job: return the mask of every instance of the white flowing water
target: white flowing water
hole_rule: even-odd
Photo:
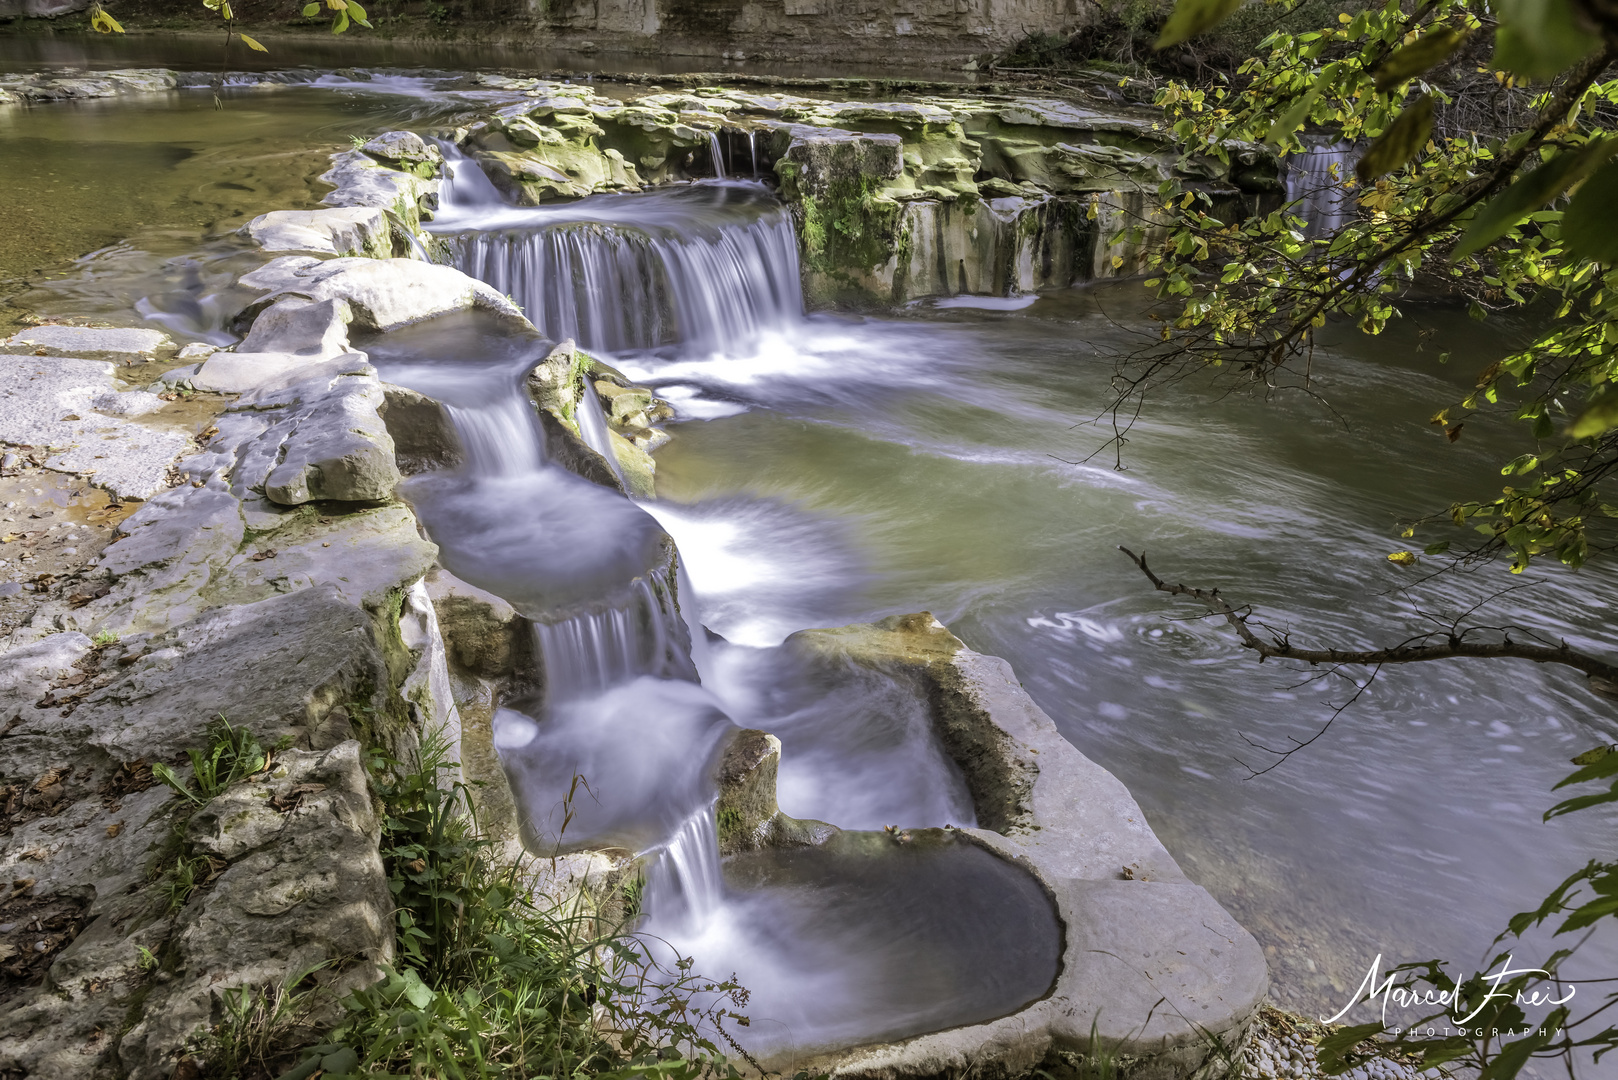
[[[725,180],[727,176],[724,157],[719,138],[717,133],[710,133],[709,137],[710,147],[710,154],[716,179]]]
[[[620,484],[624,484],[624,475],[611,441],[608,425],[599,399],[593,391],[587,387],[578,405],[577,420],[581,436],[586,444],[604,459]]]
[[[1307,236],[1330,235],[1351,220],[1356,210],[1356,198],[1347,183],[1353,178],[1356,154],[1353,144],[1342,142],[1310,144],[1304,152],[1288,157],[1285,178],[1287,201],[1297,203],[1296,212],[1305,220]]]
[[[884,835],[873,847],[852,831],[817,855],[749,855],[736,864],[741,885],[720,861],[715,807],[718,758],[741,723],[770,729],[788,745],[778,790],[785,811],[851,829],[974,824],[974,812],[959,770],[940,749],[925,702],[891,677],[853,665],[830,669],[785,650],[712,650],[681,560],[670,565],[653,519],[627,499],[544,463],[520,378],[549,349],[490,317],[471,313],[421,324],[366,343],[384,376],[441,398],[469,452],[463,471],[414,478],[406,489],[452,572],[509,600],[532,619],[541,696],[504,702],[494,715],[493,738],[518,803],[525,845],[541,856],[603,847],[638,852],[644,867],[643,924],[647,946],[670,969],[684,955],[711,977],[745,971],[753,1026],[740,1036],[750,1052],[769,1054],[907,1035],[1005,1014],[1046,992],[1057,971],[1060,934],[1049,901],[1026,874],[942,833],[912,858]],[[961,923],[977,903],[995,908],[993,933],[965,933]],[[868,928],[903,918],[907,933],[871,936]],[[820,994],[811,1005],[801,997],[809,984]]]
[[[513,297],[541,330],[555,339],[572,338],[585,348],[616,352],[677,345],[681,355],[738,354],[766,333],[788,330],[803,318],[797,248],[788,213],[759,185],[746,182],[694,184],[633,196],[607,196],[535,209],[505,205],[475,162],[455,155],[451,146],[446,151],[455,179],[441,191],[441,210],[430,227],[444,239],[454,265]]]
[[[777,308],[776,327],[725,349],[635,346],[612,355],[613,364],[675,403],[686,422],[659,455],[659,500],[646,506],[679,543],[708,625],[720,633],[705,683],[732,713],[783,738],[780,796],[788,813],[868,826],[906,820],[948,821],[969,811],[945,779],[907,786],[895,776],[948,777],[906,734],[915,722],[871,690],[796,687],[764,657],[791,631],[928,608],[983,650],[1008,657],[1069,738],[1126,780],[1179,860],[1269,946],[1278,998],[1304,1011],[1334,1013],[1378,953],[1407,960],[1441,955],[1477,963],[1504,922],[1588,857],[1592,824],[1538,821],[1572,752],[1612,737],[1561,673],[1534,669],[1483,687],[1463,665],[1386,673],[1325,738],[1273,773],[1242,779],[1276,759],[1261,749],[1309,737],[1350,690],[1264,676],[1212,625],[1177,622],[1113,548],[1141,543],[1191,577],[1232,586],[1326,641],[1405,636],[1411,623],[1386,568],[1390,520],[1445,504],[1459,480],[1486,484],[1498,451],[1480,441],[1435,459],[1425,419],[1457,390],[1448,371],[1427,362],[1415,336],[1323,340],[1315,371],[1350,424],[1331,428],[1298,404],[1223,403],[1214,413],[1174,391],[1134,431],[1123,471],[1087,457],[1103,437],[1081,423],[1107,395],[1108,351],[1131,348],[1127,293],[1053,295],[1011,308],[918,309],[913,318],[854,321]],[[1341,188],[1350,151],[1326,146],[1301,160],[1289,182],[1316,232],[1336,227],[1354,207]],[[1503,602],[1500,620],[1550,624],[1573,640],[1596,640],[1591,593],[1546,574],[1531,610]],[[1480,367],[1500,349],[1500,334],[1441,312],[1419,313]],[[1459,608],[1483,598],[1490,587],[1480,578],[1463,584]],[[881,716],[883,737],[862,743],[862,717]],[[1601,939],[1586,947],[1593,965],[1615,948]],[[907,748],[883,765],[885,739]]]
[[[800,817],[831,816],[814,799],[854,811],[837,821],[939,822],[956,812],[949,799],[913,815],[882,776],[824,791],[867,756],[910,739],[909,721],[885,708],[824,711],[866,742],[827,737],[810,706],[839,687],[808,685],[772,647],[793,631],[928,608],[979,649],[1004,656],[1070,739],[1127,783],[1172,851],[1268,947],[1276,996],[1303,1011],[1333,1013],[1375,958],[1478,957],[1504,921],[1589,857],[1612,857],[1611,822],[1589,813],[1541,823],[1571,754],[1614,737],[1613,721],[1574,679],[1526,665],[1452,664],[1389,670],[1327,734],[1278,770],[1252,780],[1234,759],[1270,763],[1248,740],[1275,747],[1312,734],[1347,693],[1254,666],[1217,626],[1183,620],[1113,548],[1145,544],[1158,570],[1242,596],[1297,635],[1324,642],[1398,640],[1414,625],[1399,599],[1409,576],[1386,563],[1394,522],[1447,504],[1461,489],[1494,490],[1515,429],[1469,422],[1465,440],[1434,450],[1429,419],[1538,316],[1475,323],[1438,305],[1415,304],[1378,339],[1323,333],[1313,371],[1335,414],[1303,403],[1164,394],[1132,434],[1122,473],[1090,455],[1104,436],[1085,424],[1108,394],[1109,351],[1130,347],[1134,300],[1126,287],[1045,295],[1018,311],[917,306],[886,319],[803,318],[794,292],[742,294],[735,306],[763,311],[755,339],[692,348],[673,313],[615,365],[678,406],[674,442],[659,451],[657,521],[618,495],[553,469],[415,478],[408,487],[452,571],[553,620],[624,606],[672,533],[701,604],[681,606],[679,640],[695,621],[725,635],[697,665],[704,682],[668,672],[606,704],[631,743],[635,707],[674,718],[700,752],[709,724],[763,727],[783,738],[783,807]],[[12,110],[0,119],[17,182],[38,208],[15,265],[34,276],[20,304],[47,315],[161,324],[183,339],[230,343],[229,316],[251,301],[231,284],[263,257],[213,233],[302,197],[329,150],[353,134],[448,122],[441,100],[392,98],[355,87],[226,94],[222,113],[202,92],[73,108]],[[794,955],[737,946],[749,925],[782,938],[795,893],[776,857],[727,861],[721,910],[686,947],[756,988],[755,1032],[778,1021],[831,1040],[871,1038],[910,992],[869,967],[887,944],[856,932],[940,918],[940,912],[810,904]],[[777,213],[762,188],[729,182],[540,209],[508,206],[474,167],[450,181],[443,234],[523,232],[562,221],[626,228],[651,209],[667,232],[700,238]],[[524,355],[504,337],[452,319],[391,334],[410,348],[366,347],[390,379],[468,409],[519,393]],[[1496,621],[1532,622],[1594,649],[1608,640],[1612,573],[1588,566],[1576,577],[1530,570],[1532,605],[1506,599]],[[514,769],[553,718],[533,703],[512,703],[497,733]],[[1345,210],[1329,153],[1313,181],[1295,174],[1291,190],[1323,192],[1322,211]],[[646,849],[665,843],[705,802],[694,795],[684,815],[671,796]],[[821,852],[828,864],[784,868],[824,882],[859,860]],[[1455,582],[1458,609],[1497,587],[1486,572]],[[46,203],[51,173],[83,178],[63,203]],[[849,1001],[870,1023],[812,1013],[828,1001]],[[920,746],[893,759],[906,775],[934,767]],[[993,906],[959,937],[999,923]],[[960,792],[947,768],[927,787]],[[791,775],[818,755],[833,767]]]

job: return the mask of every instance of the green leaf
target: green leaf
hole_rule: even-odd
[[[1561,234],[1566,247],[1574,254],[1597,262],[1610,263],[1618,261],[1618,164],[1609,162],[1586,180],[1575,194],[1564,213]]]
[[[321,9],[321,4],[317,2],[307,4],[302,10],[303,17],[308,18],[312,18],[318,15]]]
[[[335,35],[345,32],[349,26],[349,16],[346,10],[340,10],[333,22],[331,32]]]
[[[1375,69],[1375,84],[1378,91],[1387,91],[1410,79],[1427,71],[1449,57],[1467,38],[1467,32],[1448,26],[1442,26],[1432,30],[1416,40],[1394,52]]]
[[[1426,143],[1433,126],[1434,100],[1430,94],[1424,94],[1420,99],[1405,108],[1393,122],[1375,141],[1361,158],[1356,167],[1356,174],[1361,181],[1369,181],[1401,167],[1417,155]]]
[[[1554,1011],[1532,1029],[1532,1033],[1528,1037],[1502,1046],[1496,1055],[1482,1070],[1479,1080],[1504,1080],[1518,1076],[1532,1054],[1550,1043],[1559,1032],[1569,1011],[1564,1007]]]
[[[407,968],[403,974],[403,991],[407,999],[418,1009],[424,1009],[433,1001],[434,993],[420,978],[413,969]]]
[[[1558,197],[1574,184],[1618,150],[1618,137],[1592,141],[1577,150],[1566,150],[1518,179],[1483,207],[1451,254],[1452,262],[1480,249],[1502,236],[1527,216]]]
[[[1208,30],[1232,14],[1242,6],[1243,0],[1177,0],[1175,7],[1153,48],[1160,50],[1183,42]]]
[[[1618,426],[1618,392],[1609,388],[1591,398],[1585,408],[1575,419],[1568,433],[1570,438],[1579,440],[1597,437]]]
[[[341,1074],[351,1072],[358,1067],[360,1059],[356,1051],[345,1046],[319,1060],[319,1066],[325,1073]]]
[[[266,48],[255,39],[244,33],[238,32],[238,36],[243,43],[247,45],[250,49],[261,52],[269,52]]]
[[[1265,136],[1264,141],[1276,145],[1291,135],[1308,120],[1314,105],[1321,95],[1331,76],[1335,74],[1336,65],[1331,65],[1317,78],[1309,91],[1272,124]]]
[[[1600,34],[1582,23],[1570,0],[1496,0],[1494,7],[1500,23],[1496,36],[1496,47],[1491,63],[1495,68],[1547,82],[1601,46]]]
[[[1365,1040],[1382,1032],[1385,1027],[1380,1023],[1371,1023],[1346,1028],[1321,1040],[1316,1049],[1317,1059],[1322,1070],[1331,1076],[1352,1067],[1344,1059],[1345,1054]]]
[[[345,10],[349,13],[354,22],[369,28],[372,26],[367,19],[366,13],[362,6],[354,0],[348,0]]]

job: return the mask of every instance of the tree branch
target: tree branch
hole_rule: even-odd
[[[1618,694],[1618,666],[1570,648],[1565,641],[1554,645],[1512,640],[1510,628],[1455,627],[1419,635],[1392,647],[1366,650],[1329,649],[1308,649],[1294,646],[1285,636],[1273,634],[1267,642],[1248,625],[1253,613],[1233,607],[1215,590],[1208,590],[1163,582],[1148,566],[1145,558],[1120,545],[1119,550],[1132,560],[1157,590],[1175,596],[1186,596],[1203,604],[1211,614],[1223,617],[1236,633],[1243,646],[1256,652],[1261,660],[1275,658],[1298,660],[1314,665],[1321,664],[1383,665],[1457,658],[1513,658],[1569,666],[1589,676],[1592,690],[1607,695]],[[1501,639],[1484,641],[1468,640],[1471,634],[1493,631]]]

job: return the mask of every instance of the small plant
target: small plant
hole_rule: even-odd
[[[184,906],[197,885],[206,881],[212,871],[212,865],[207,858],[198,856],[194,857],[178,856],[174,866],[165,874],[162,891],[169,901],[169,912],[177,911]]]
[[[110,646],[117,643],[119,639],[118,635],[109,631],[104,630],[97,633],[91,640],[92,646],[98,648]]]
[[[730,1007],[744,1006],[747,994],[732,982],[714,983],[692,976],[688,960],[660,969],[636,940],[617,929],[599,934],[595,915],[536,904],[519,866],[500,866],[491,855],[494,842],[480,836],[464,785],[438,786],[450,764],[443,740],[429,739],[409,767],[377,752],[370,761],[374,784],[385,805],[383,851],[398,909],[399,959],[380,981],[345,1000],[346,1017],[281,1080],[302,1080],[320,1073],[370,1073],[486,1080],[540,1076],[695,1080],[699,1077],[738,1077],[707,1033],[729,1040],[722,1023],[746,1021]]]
[[[154,763],[151,768],[154,776],[199,807],[232,784],[264,770],[270,765],[270,755],[247,728],[233,726],[221,715],[207,727],[211,740],[210,746],[202,751],[188,749],[186,753],[193,767],[193,780],[198,790],[194,791],[166,763]]]
[[[136,945],[136,951],[137,955],[136,960],[137,971],[143,974],[155,971],[159,966],[159,960],[151,950],[144,946]]]
[[[357,135],[351,135],[349,138],[352,149],[357,150],[362,150],[368,141],[364,137]]]
[[[192,1044],[193,1051],[210,1062],[213,1075],[229,1077],[273,1076],[317,1034],[314,1017],[330,997],[314,978],[327,963],[291,973],[279,981],[227,989],[221,995],[222,1019]],[[326,1072],[348,1071],[327,1067]]]

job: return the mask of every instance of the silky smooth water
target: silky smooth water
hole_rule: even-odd
[[[1315,387],[1333,408],[1302,397],[1217,396],[1191,383],[1158,396],[1115,462],[1096,414],[1107,398],[1112,353],[1150,333],[1135,287],[1125,284],[993,305],[915,307],[880,320],[796,315],[720,352],[635,349],[612,358],[679,408],[673,442],[658,452],[659,500],[645,506],[678,542],[704,624],[728,638],[700,663],[716,714],[782,718],[784,806],[814,817],[816,791],[791,772],[819,752],[793,701],[770,702],[765,651],[794,631],[928,608],[977,649],[1004,656],[1070,740],[1126,782],[1185,871],[1213,892],[1265,945],[1278,999],[1309,1011],[1336,1012],[1379,952],[1390,962],[1441,956],[1476,962],[1504,921],[1589,857],[1613,857],[1611,820],[1591,813],[1540,823],[1570,755],[1614,736],[1612,713],[1567,672],[1516,662],[1458,662],[1389,669],[1326,734],[1275,770],[1253,777],[1281,749],[1314,734],[1353,688],[1311,683],[1282,664],[1255,665],[1221,626],[1156,593],[1114,546],[1144,549],[1165,578],[1221,587],[1303,641],[1385,643],[1427,626],[1404,591],[1414,576],[1386,562],[1401,520],[1498,487],[1497,465],[1520,450],[1517,425],[1476,417],[1453,445],[1427,422],[1528,328],[1529,314],[1479,325],[1437,305],[1414,303],[1383,337],[1328,336],[1315,358]],[[138,323],[137,301],[262,257],[214,236],[261,210],[309,205],[322,189],[310,180],[340,137],[416,122],[443,105],[344,88],[295,88],[214,111],[206,96],[10,111],[0,118],[0,142],[28,200],[8,203],[33,247],[7,264],[29,274],[29,307]],[[563,554],[597,543],[622,556],[616,569],[580,564],[582,605],[645,561],[646,515],[613,495],[556,484],[588,510],[572,539],[540,512],[554,492],[489,479],[485,489],[442,487],[445,556],[457,573],[519,591]],[[1611,619],[1614,576],[1598,567],[1577,574],[1533,569],[1489,618],[1522,621],[1598,649]],[[1512,581],[1498,567],[1424,589],[1422,610],[1456,612]],[[469,356],[433,388],[459,407],[452,387],[516,387],[519,355],[479,383]],[[899,811],[838,796],[835,802],[873,824]],[[215,177],[250,188],[208,208]],[[97,166],[108,140],[121,140],[121,169]],[[944,768],[941,801],[925,817],[955,813]],[[525,570],[502,572],[503,559],[533,549]],[[1600,939],[1589,946],[1610,971],[1614,949]],[[191,205],[203,208],[157,218],[145,208]],[[554,590],[534,588],[530,607],[552,603]]]

